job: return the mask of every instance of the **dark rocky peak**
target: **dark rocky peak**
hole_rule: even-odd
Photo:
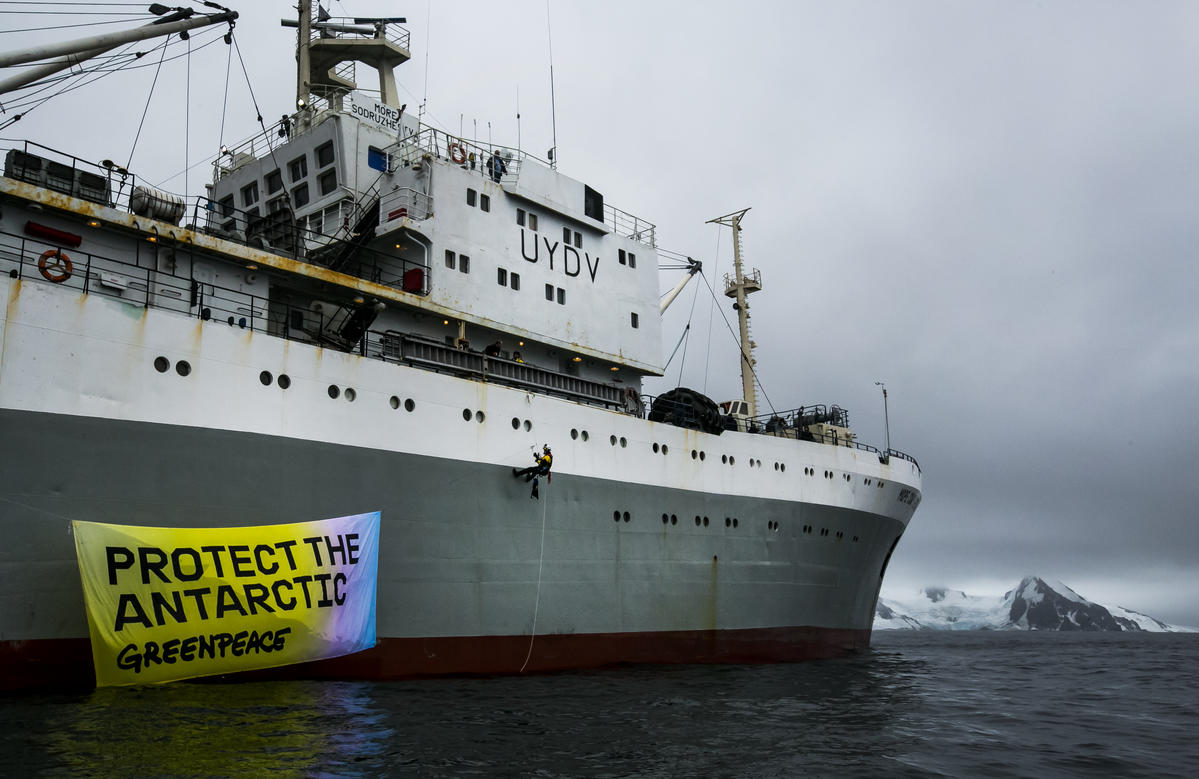
[[[1106,631],[1139,630],[1139,626],[1127,619],[1118,620],[1104,607],[1086,600],[1064,585],[1052,586],[1038,577],[1024,577],[1017,589],[1007,592],[1005,599],[1009,606],[1009,620],[1012,626],[1035,630],[1065,630]]]

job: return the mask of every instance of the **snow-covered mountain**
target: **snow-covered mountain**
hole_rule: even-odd
[[[1186,632],[1191,629],[1169,625],[1146,615],[1119,607],[1110,608],[1091,602],[1060,582],[1049,583],[1039,577],[1024,577],[1016,588],[998,597],[971,596],[961,591],[938,587],[926,587],[912,600],[879,599],[873,625],[875,630],[900,629],[962,630],[1060,630]]]

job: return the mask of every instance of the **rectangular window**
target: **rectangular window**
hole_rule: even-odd
[[[268,202],[268,213],[272,214],[283,211],[290,211],[290,206],[287,200],[286,196],[280,196]]]
[[[574,240],[574,244],[576,248],[582,248],[582,240],[581,233],[577,231],[573,232]]]
[[[456,255],[454,251],[446,250],[445,253],[445,266],[449,269],[454,269],[456,266]]]
[[[554,286],[551,284],[545,284],[545,297],[547,301],[553,301],[554,297]]]
[[[265,183],[268,194],[272,194],[282,189],[283,184],[281,172],[277,169],[268,173],[265,178]]]
[[[333,142],[329,141],[316,149],[315,155],[318,169],[323,168],[333,163],[334,159],[334,149]]]
[[[307,177],[307,165],[305,156],[301,156],[288,163],[289,174],[291,182],[295,183]]]
[[[330,169],[319,176],[318,181],[320,192],[322,196],[327,195],[333,192],[337,189],[337,184],[336,169]]]
[[[292,189],[292,195],[293,203],[296,208],[299,208],[305,205],[309,202],[309,195],[308,186],[306,183]]]
[[[631,324],[632,328],[637,329],[639,326],[639,318],[637,312],[631,312]]]
[[[468,206],[472,207],[476,206],[477,198],[477,193],[475,189],[468,188],[466,191],[466,201]]]
[[[482,211],[486,212],[490,212],[490,197],[486,194],[480,194],[480,207]]]
[[[522,209],[517,208],[517,224],[520,226],[524,226],[526,223],[526,212]]]
[[[242,188],[241,192],[244,206],[248,208],[250,206],[254,204],[258,201],[258,183],[255,181]]]
[[[371,146],[368,149],[368,167],[382,172],[388,170],[388,155],[381,149]]]
[[[224,218],[231,217],[234,213],[234,203],[233,194],[219,200],[219,209],[220,215]]]
[[[508,280],[508,273],[506,269],[502,268],[497,268],[497,283],[502,286],[507,286]]]
[[[520,290],[520,275],[514,272],[510,274],[510,285],[511,289],[516,290]]]
[[[470,273],[470,258],[465,255],[459,255],[459,271],[462,273]]]
[[[618,252],[618,262],[622,265],[626,265],[627,263],[625,250],[621,249]]]
[[[636,257],[634,253],[630,252],[628,255],[628,265],[631,269],[636,267]]]
[[[528,213],[528,225],[531,230],[536,231],[538,230],[538,222],[537,215],[532,213]]]
[[[571,241],[571,231],[569,227],[563,227],[563,241],[565,245],[570,245]]]
[[[566,304],[565,303],[565,299],[566,295],[564,288],[557,288],[557,302],[562,305]]]

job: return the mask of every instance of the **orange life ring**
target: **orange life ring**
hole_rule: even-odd
[[[38,262],[38,270],[44,278],[53,283],[61,283],[70,278],[73,272],[73,265],[68,256],[60,250],[46,250],[42,253]],[[54,263],[48,262],[52,258],[56,259]]]
[[[461,164],[465,163],[467,156],[466,151],[461,142],[455,141],[450,143],[448,147],[450,158],[455,164]]]

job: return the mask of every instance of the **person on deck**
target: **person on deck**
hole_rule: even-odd
[[[489,169],[491,177],[495,182],[500,182],[501,178],[508,170],[504,161],[500,156],[499,151],[495,150],[488,162]]]
[[[502,349],[502,340],[498,340],[492,344],[491,344],[484,349],[485,355],[489,357],[500,357]]]

